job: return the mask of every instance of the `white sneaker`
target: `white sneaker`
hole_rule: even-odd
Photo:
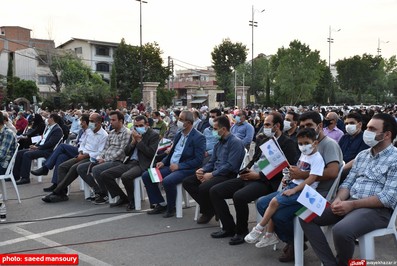
[[[248,243],[252,244],[258,242],[259,239],[262,233],[262,231],[259,231],[256,227],[255,225],[250,233],[245,236],[244,240]]]
[[[270,234],[265,234],[259,242],[254,245],[258,248],[260,248],[272,245],[279,243],[279,240],[276,234],[274,233]]]

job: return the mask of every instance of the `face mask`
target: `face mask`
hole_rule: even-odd
[[[235,119],[236,123],[240,123],[241,121],[241,120],[240,116],[236,116]]]
[[[289,121],[284,120],[284,126],[283,131],[285,132],[291,129],[291,122]]]
[[[48,126],[49,122],[48,124],[48,119],[46,117],[45,121],[45,125]]]
[[[299,146],[299,150],[300,150],[302,154],[306,155],[310,155],[313,152],[314,148],[312,144],[308,144],[306,145],[297,145]]]
[[[375,133],[377,132],[373,132],[366,130],[365,130],[363,135],[363,139],[366,145],[367,144],[369,147],[373,147],[379,143],[381,141],[375,140],[377,134]]]
[[[88,126],[89,130],[90,128],[93,132],[95,128],[95,123],[93,122],[89,122]]]
[[[212,128],[214,124],[214,119],[213,118],[209,118],[209,123]]]
[[[324,118],[323,122],[323,126],[324,128],[329,126],[331,124],[331,120],[325,120]]]
[[[16,118],[18,121],[20,118],[19,114]]]
[[[134,129],[138,132],[137,133],[141,135],[145,133],[146,132],[146,128],[144,127],[137,127]]]
[[[74,118],[77,119],[79,118],[78,115],[74,115]]]
[[[185,129],[184,124],[184,123],[178,120],[177,122],[177,126],[179,130],[180,129],[184,130]]]
[[[221,138],[221,137],[218,132],[219,131],[214,130],[213,129],[212,134],[216,139],[220,140]]]
[[[152,120],[156,123],[158,123],[159,119],[154,119]]]
[[[272,128],[265,128],[264,127],[263,132],[266,137],[270,137],[269,138],[274,136],[275,132],[272,132]]]
[[[347,133],[350,135],[354,135],[355,132],[356,134],[357,129],[357,125],[351,124],[347,124],[345,128]]]

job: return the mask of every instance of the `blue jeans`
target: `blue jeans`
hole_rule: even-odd
[[[46,161],[44,165],[49,169],[53,169],[54,167],[54,170],[51,182],[54,184],[58,184],[58,166],[62,163],[68,160],[77,156],[78,154],[78,148],[74,146],[67,144],[61,143],[61,144],[57,146],[57,147],[51,155]]]
[[[293,220],[295,216],[295,212],[303,206],[295,200],[300,196],[300,192],[294,194],[290,196],[282,196],[280,191],[277,191],[262,197],[258,199],[256,206],[259,213],[263,216],[265,211],[273,197],[277,198],[279,205],[277,210],[272,217],[272,220],[275,226],[275,231],[280,240],[287,243],[293,243],[294,238],[293,225]],[[288,186],[283,189],[284,190],[292,188],[297,185],[291,182]]]
[[[172,210],[175,206],[176,198],[177,191],[176,186],[182,182],[185,178],[190,176],[194,174],[196,169],[179,170],[172,172],[168,166],[165,166],[159,169],[163,179],[162,183],[165,191],[166,195],[168,210]],[[156,204],[164,202],[164,199],[159,188],[158,183],[152,183],[148,171],[145,171],[142,175],[142,179],[145,185],[148,195],[151,204]]]

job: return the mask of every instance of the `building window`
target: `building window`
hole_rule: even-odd
[[[53,81],[52,83],[52,76],[38,76],[38,84],[41,85],[52,85]]]
[[[107,72],[107,74],[110,70],[110,68],[109,64],[105,63],[97,63],[96,66],[96,71],[101,72]]]
[[[96,55],[103,56],[110,56],[110,51],[109,47],[101,46],[96,46]]]
[[[82,54],[82,47],[78,47],[74,48],[75,53],[78,54]]]

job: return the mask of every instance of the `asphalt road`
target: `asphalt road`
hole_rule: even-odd
[[[227,239],[211,239],[210,233],[219,230],[219,224],[213,220],[207,225],[198,225],[193,220],[195,207],[193,202],[192,207],[183,209],[183,219],[148,215],[144,212],[149,208],[148,200],[144,201],[140,212],[126,212],[123,207],[111,208],[107,205],[96,205],[84,200],[83,192],[79,190],[79,185],[76,181],[72,187],[69,201],[49,204],[42,201],[41,197],[46,194],[41,189],[50,185],[50,177],[46,176],[40,184],[35,177],[30,184],[19,186],[22,203],[18,203],[11,183],[6,183],[10,200],[6,201],[7,211],[7,223],[0,223],[0,254],[8,253],[23,254],[54,254],[79,254],[79,265],[231,265],[283,265],[277,259],[284,244],[279,244],[276,251],[269,247],[258,249],[253,245],[245,244],[234,246],[230,246]],[[376,239],[376,249],[378,260],[397,262],[397,245],[391,236],[387,236]],[[305,265],[321,265],[310,247],[305,253]],[[255,224],[255,214],[253,205],[251,205],[251,227]],[[357,247],[355,257],[359,256]],[[292,261],[284,265],[293,265]]]

